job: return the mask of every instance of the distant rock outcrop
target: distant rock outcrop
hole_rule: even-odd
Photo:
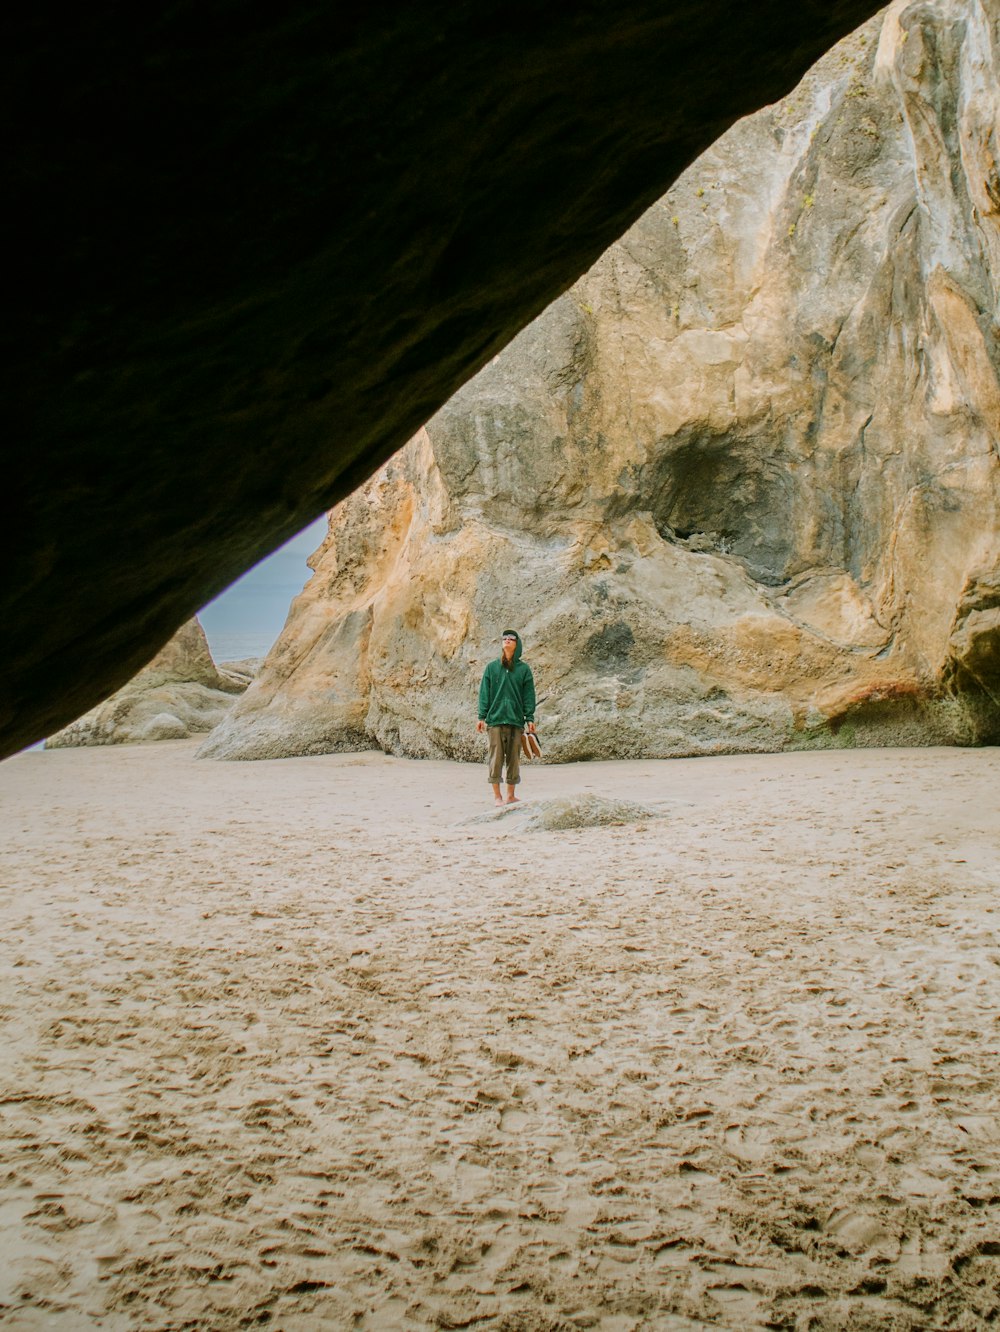
[[[790,98],[734,127],[596,266],[458,394],[365,488],[336,508],[309,580],[258,680],[200,752],[214,758],[258,758],[369,746],[420,756],[475,757],[475,686],[505,624],[519,628],[544,701],[538,714],[548,758],[659,756],[858,744],[972,743],[1000,739],[1000,303],[1000,75],[995,10],[969,0],[903,0],[829,54]]]
[[[233,663],[234,670],[215,666],[203,629],[196,618],[182,627],[154,659],[116,694],[46,741],[46,748],[135,743],[184,738],[210,730],[218,724],[253,678],[245,663]]]

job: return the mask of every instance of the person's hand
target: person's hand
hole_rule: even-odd
[[[535,733],[535,725],[532,721],[527,724],[527,731],[530,733]]]
[[[476,730],[480,733],[486,730],[486,724],[483,720],[478,720],[476,726]]]

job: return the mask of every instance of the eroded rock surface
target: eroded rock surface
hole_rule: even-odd
[[[548,759],[649,756],[839,744],[977,742],[1000,737],[998,634],[1000,385],[997,328],[1000,225],[997,5],[900,2],[832,52],[789,99],[736,126],[577,283],[455,397],[367,487],[333,511],[329,535],[261,677],[202,750],[208,756],[253,758],[371,745],[410,755],[474,757],[475,684],[504,624],[520,628],[543,702],[538,713]]]
[[[196,618],[185,624],[145,668],[109,699],[45,741],[47,748],[133,743],[186,738],[215,728],[253,678],[247,663],[233,663],[233,669],[214,664],[203,629]]]

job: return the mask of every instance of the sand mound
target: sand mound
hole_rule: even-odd
[[[506,806],[502,809],[495,809],[466,821],[475,824],[503,821],[506,830],[519,832],[564,831],[584,828],[617,826],[665,817],[665,811],[642,804],[584,793],[565,797]]]

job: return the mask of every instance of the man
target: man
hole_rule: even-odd
[[[490,662],[484,671],[479,690],[477,732],[489,731],[489,780],[492,785],[496,805],[501,806],[505,803],[501,795],[501,773],[506,770],[507,793],[506,804],[517,803],[515,789],[520,780],[519,768],[522,734],[526,726],[529,734],[535,731],[534,718],[536,700],[533,676],[530,667],[521,660],[522,646],[518,633],[506,628],[502,635],[502,652],[500,657]]]

